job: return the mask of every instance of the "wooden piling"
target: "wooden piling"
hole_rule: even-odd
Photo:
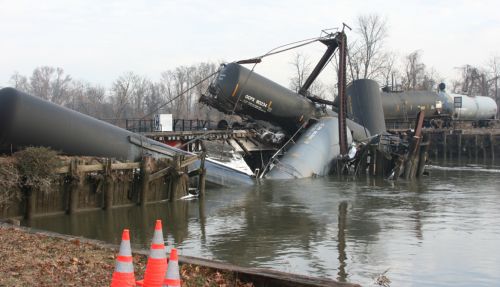
[[[494,161],[495,155],[495,141],[493,136],[491,132],[489,135],[489,136],[491,152],[491,157],[492,161]]]
[[[114,183],[112,175],[112,166],[111,168],[112,160],[110,159],[106,159],[104,168],[104,203],[103,207],[105,210],[109,210],[112,208],[113,204],[113,197]]]
[[[377,151],[377,145],[373,144],[372,143],[369,147],[370,160],[369,165],[369,175],[372,176],[376,176],[376,162],[377,154],[376,149]]]
[[[200,140],[196,142],[198,143],[202,150],[202,152],[200,156],[200,172],[198,180],[199,196],[201,197],[205,195],[205,184],[206,172],[205,163],[207,152],[206,153],[206,148],[203,142],[203,141]]]
[[[461,160],[462,148],[462,134],[460,133],[459,132],[457,136],[458,140],[457,138],[458,152],[458,158],[459,162]]]
[[[443,132],[444,137],[443,146],[443,151],[444,159],[446,162],[447,156],[447,132]]]
[[[78,194],[79,189],[83,183],[83,178],[82,174],[80,174],[78,166],[79,166],[78,158],[72,158],[70,162],[69,169],[69,176],[70,178],[67,186],[69,195],[68,200],[67,213],[72,214],[76,212],[78,208],[79,192]]]
[[[385,177],[386,175],[386,165],[388,161],[386,159],[383,153],[381,152],[377,149],[375,152],[376,152],[376,161],[375,166],[376,164],[376,168],[375,172],[377,177]]]
[[[422,140],[422,131],[424,116],[424,112],[420,111],[417,116],[417,122],[415,128],[415,132],[411,141],[409,148],[407,161],[405,165],[404,176],[406,180],[415,178],[417,171],[418,167],[418,163],[417,163],[419,155],[420,147]]]
[[[476,133],[475,138],[475,149],[474,147],[475,153],[475,158],[476,162],[478,160],[479,144],[478,140],[478,136]]]
[[[25,188],[25,191],[24,191],[26,198],[26,205],[24,218],[28,220],[32,219],[34,215],[35,211],[36,198],[35,197],[34,193],[31,188]]]
[[[150,185],[149,185],[152,167],[152,163],[153,159],[151,156],[143,156],[141,162],[141,188],[139,192],[138,203],[140,205],[144,207],[147,201],[147,194],[149,194],[149,189]]]
[[[421,177],[424,173],[425,169],[425,166],[427,162],[429,155],[428,151],[429,151],[430,144],[427,140],[427,142],[421,145],[421,147],[418,162],[418,166],[416,175],[417,177]]]

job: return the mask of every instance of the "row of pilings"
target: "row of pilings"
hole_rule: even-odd
[[[37,190],[20,186],[16,192],[20,195],[11,198],[10,202],[0,204],[0,218],[22,217],[29,219],[39,216],[57,214],[72,214],[83,211],[100,209],[109,210],[115,207],[131,206],[135,205],[144,206],[149,203],[175,200],[187,195],[191,185],[200,195],[204,195],[205,183],[204,154],[199,156],[177,156],[172,159],[155,159],[149,156],[143,156],[140,162],[120,162],[107,158],[81,157],[65,157],[61,159],[62,164],[52,172],[58,175],[47,190]],[[198,169],[189,171],[188,166],[201,159],[202,163]]]
[[[500,130],[496,129],[445,129],[441,130],[429,129],[423,132],[430,140],[429,156],[434,159],[447,160],[473,160],[477,161],[481,160],[486,161],[495,161],[496,157],[500,156],[500,148],[498,144],[500,136]]]

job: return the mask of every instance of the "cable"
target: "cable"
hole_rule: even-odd
[[[193,85],[170,100],[163,104],[157,107],[151,112],[140,118],[140,120],[142,120],[154,114],[160,109],[165,106],[169,104],[178,98],[184,95],[188,92],[204,82],[216,74],[220,72],[219,71],[218,69],[217,71],[204,78]]]
[[[269,56],[274,55],[297,48],[311,44],[325,38],[326,37],[313,37],[315,38],[310,38],[297,41],[278,46],[270,50],[266,53],[260,56],[252,58],[250,59],[260,60],[264,58]],[[235,111],[240,100],[242,95],[242,92],[254,70],[256,66],[260,61],[254,63],[249,73],[244,82],[239,90],[238,96],[231,112],[230,117],[234,115]],[[232,120],[233,119],[229,118],[229,123],[227,129],[231,126]],[[291,45],[295,46],[287,47]],[[285,47],[289,48],[281,49]]]

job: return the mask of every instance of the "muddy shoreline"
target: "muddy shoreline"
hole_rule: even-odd
[[[0,257],[4,259],[0,263],[0,280],[0,286],[100,286],[109,285],[114,267],[116,253],[118,246],[87,238],[71,236],[4,223],[0,223]],[[244,268],[232,265],[199,258],[180,256],[182,286],[338,286],[359,286],[354,284],[342,283],[327,279],[317,278],[255,268]],[[136,279],[142,278],[146,263],[148,250],[133,250],[134,264]]]

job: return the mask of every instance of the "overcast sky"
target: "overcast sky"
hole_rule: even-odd
[[[286,1],[257,0],[199,1],[147,0],[142,1],[120,0],[43,0],[0,0],[0,86],[6,86],[11,75],[16,71],[29,76],[35,67],[45,65],[61,67],[75,79],[81,79],[108,86],[125,71],[133,71],[154,80],[158,79],[161,72],[182,65],[189,65],[204,61],[231,61],[257,56],[279,45],[319,35],[322,29],[341,26],[342,22],[353,25],[360,14],[376,13],[387,19],[389,36],[385,47],[402,55],[422,49],[424,62],[448,80],[458,72],[454,68],[465,64],[486,65],[487,60],[495,55],[500,55],[500,1],[391,1],[336,1],[332,0]],[[255,70],[286,86],[292,72],[291,61],[293,52],[266,61]],[[303,53],[315,55],[323,51],[323,47],[318,44],[301,49]]]

